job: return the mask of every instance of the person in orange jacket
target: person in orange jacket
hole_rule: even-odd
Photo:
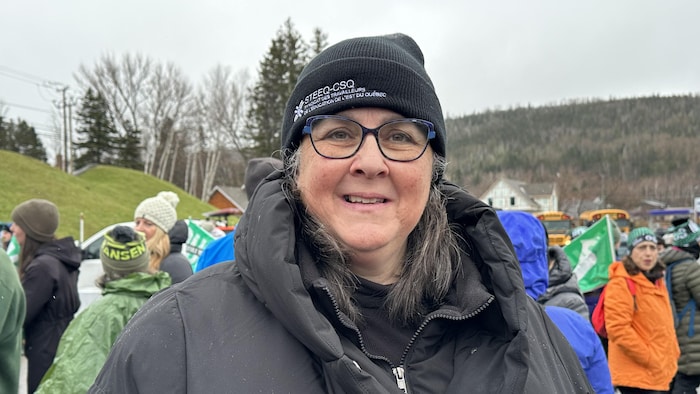
[[[680,353],[676,337],[668,293],[663,279],[664,265],[659,259],[657,248],[657,240],[654,232],[644,226],[630,232],[628,239],[629,254],[620,261],[613,263],[610,267],[604,309],[608,339],[608,350],[609,364],[613,383],[621,393],[664,393],[668,391],[671,382],[677,370],[677,363]],[[627,278],[632,278],[633,284],[627,284]]]

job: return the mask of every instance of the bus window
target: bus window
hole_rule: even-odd
[[[614,221],[615,221],[621,232],[629,233],[632,227],[632,224],[630,219],[630,215],[627,211],[620,209],[601,209],[597,210],[585,211],[579,215],[579,225],[589,226],[593,223],[599,220],[607,214]]]
[[[563,212],[559,211],[547,211],[534,214],[543,224],[547,231],[548,235],[548,242],[550,246],[565,246],[571,241],[570,232],[574,225],[572,218]]]

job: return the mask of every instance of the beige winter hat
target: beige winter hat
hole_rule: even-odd
[[[134,214],[134,219],[143,218],[150,221],[166,233],[170,231],[174,225],[177,219],[176,207],[179,202],[179,197],[174,192],[168,191],[162,191],[154,197],[148,198],[141,202],[137,207]]]

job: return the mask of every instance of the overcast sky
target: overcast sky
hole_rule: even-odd
[[[0,21],[0,96],[7,117],[28,120],[45,136],[57,120],[53,103],[60,97],[55,88],[43,87],[42,81],[52,81],[69,86],[68,94],[79,95],[73,76],[81,64],[91,66],[103,55],[142,54],[162,63],[173,62],[196,84],[217,64],[231,66],[234,71],[247,70],[253,78],[272,39],[288,17],[307,41],[316,26],[326,33],[330,44],[349,37],[402,32],[411,35],[423,49],[428,69],[447,116],[467,115],[487,109],[505,109],[518,106],[554,104],[573,99],[598,98],[603,99],[653,95],[700,94],[700,2],[692,0],[656,1],[642,0],[530,1],[442,1],[408,0],[398,1],[360,0],[339,2],[316,0],[253,1],[211,0],[13,0],[3,3]]]

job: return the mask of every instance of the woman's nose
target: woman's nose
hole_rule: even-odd
[[[360,173],[366,176],[371,177],[379,176],[388,172],[387,160],[382,153],[379,147],[378,141],[376,136],[372,134],[366,134],[360,147],[356,154],[352,158],[351,171],[355,173]]]

